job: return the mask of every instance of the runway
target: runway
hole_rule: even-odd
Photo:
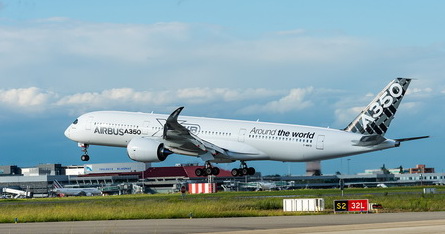
[[[445,228],[445,212],[417,212],[415,213],[393,213],[371,214],[347,214],[291,216],[267,217],[227,218],[195,219],[125,220],[97,221],[67,222],[0,224],[0,233],[80,233],[196,233],[257,233],[259,234],[266,233],[374,233],[380,231],[396,233],[442,233]]]

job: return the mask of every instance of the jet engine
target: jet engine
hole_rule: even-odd
[[[131,140],[127,146],[127,151],[129,158],[136,161],[145,162],[157,162],[164,161],[168,155],[172,154],[172,152],[164,148],[164,144],[150,138],[136,137]]]

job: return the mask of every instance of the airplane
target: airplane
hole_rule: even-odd
[[[55,181],[54,179],[52,192],[58,195],[59,196],[89,196],[102,195],[102,193],[99,189],[95,188],[64,188],[56,179]]]
[[[214,167],[211,163],[231,163],[240,160],[240,168],[235,168],[230,172],[234,176],[254,175],[255,171],[254,167],[248,167],[246,162],[257,160],[268,160],[288,162],[300,162],[317,161],[348,156],[398,147],[402,142],[426,138],[430,136],[395,139],[389,139],[384,137],[412,79],[408,78],[396,78],[388,84],[356,118],[345,129],[335,129],[309,126],[262,122],[183,116],[179,116],[184,107],[179,107],[169,115],[149,113],[113,111],[97,111],[84,114],[77,118],[65,131],[66,137],[78,143],[84,153],[81,157],[82,161],[89,161],[88,146],[94,145],[126,147],[129,158],[136,161],[145,162],[162,162],[171,154],[177,154],[198,157],[205,162],[203,167],[195,170],[196,176],[218,175],[220,171],[218,167]]]

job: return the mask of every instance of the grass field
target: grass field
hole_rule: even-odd
[[[287,198],[325,198],[325,211],[316,214],[332,213],[333,201],[343,199],[368,199],[373,203],[379,203],[383,205],[383,212],[445,211],[445,187],[435,187],[438,194],[422,194],[423,187],[396,187],[398,188],[372,189],[345,189],[343,198],[339,189],[313,190],[275,191],[267,192],[224,192],[212,194],[187,195],[183,199],[181,194],[131,195],[100,197],[71,197],[57,198],[23,199],[18,200],[6,199],[0,200],[0,223],[13,222],[17,219],[20,222],[76,221],[95,220],[140,219],[178,218],[189,218],[232,217],[261,216],[302,215],[307,213],[282,212],[282,199]]]

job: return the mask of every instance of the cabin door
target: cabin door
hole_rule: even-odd
[[[318,135],[316,147],[316,149],[320,150],[324,150],[324,147],[325,135]]]

